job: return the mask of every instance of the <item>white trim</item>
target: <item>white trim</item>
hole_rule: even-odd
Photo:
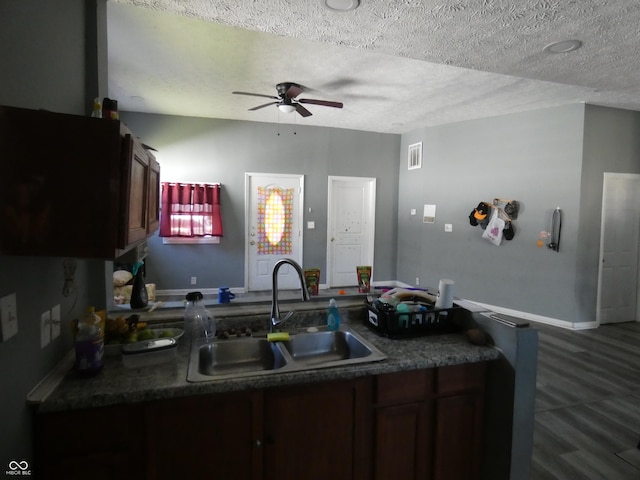
[[[474,303],[494,312],[512,316],[536,322],[572,330],[580,330],[598,328],[599,324],[595,321],[587,322],[571,322],[554,318],[515,310],[487,304],[473,300],[469,300]]]
[[[188,245],[216,244],[220,244],[220,236],[209,236],[207,237],[162,237],[162,243],[165,244]]]

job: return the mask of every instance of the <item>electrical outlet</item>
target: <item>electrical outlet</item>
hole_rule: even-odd
[[[16,294],[13,293],[4,297],[0,298],[0,317],[2,333],[2,340],[6,341],[18,333],[18,324],[17,311]]]
[[[196,285],[197,281],[197,277],[193,276],[191,278],[191,285]]]
[[[41,324],[41,331],[40,329],[41,335],[40,340],[41,348],[45,347],[50,343],[51,339],[51,312],[52,311],[48,310],[41,314],[40,322]]]
[[[416,277],[415,284],[417,287],[420,283],[420,281],[419,277]]]
[[[52,307],[51,312],[51,339],[52,341],[59,337],[61,332],[61,321],[60,306],[59,304]]]

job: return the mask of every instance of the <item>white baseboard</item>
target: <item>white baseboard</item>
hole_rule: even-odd
[[[597,321],[589,322],[571,322],[554,318],[515,310],[487,304],[481,302],[473,301],[474,303],[494,312],[512,316],[535,322],[572,330],[581,330],[597,328],[599,325]]]

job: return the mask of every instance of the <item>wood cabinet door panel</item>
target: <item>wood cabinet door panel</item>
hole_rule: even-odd
[[[148,224],[148,199],[150,172],[150,159],[146,151],[139,142],[135,141],[131,134],[126,134],[123,141],[125,148],[123,148],[124,155],[123,184],[121,195],[124,215],[122,229],[121,248],[125,248],[134,243],[144,240],[147,236]]]
[[[427,480],[430,476],[432,458],[433,402],[424,402],[391,407],[377,408],[375,417],[374,480],[398,479],[407,480]]]
[[[480,478],[482,430],[483,426],[483,394],[467,394],[438,399],[436,409],[436,422],[434,442],[434,480],[474,480]]]
[[[244,392],[239,394],[207,395],[152,403],[145,406],[145,419],[147,427],[146,443],[149,453],[147,460],[148,478],[156,480],[186,478],[195,480],[214,478],[225,479],[260,480],[262,450],[258,443],[262,426],[262,404],[259,392]]]
[[[408,371],[379,375],[376,382],[376,403],[379,405],[396,405],[404,403],[412,403],[427,400],[433,396],[433,389],[435,369],[423,369],[419,370]]]
[[[303,480],[353,480],[357,470],[354,461],[357,442],[363,440],[359,438],[357,422],[358,389],[357,382],[347,381],[272,390],[265,392],[265,480]]]

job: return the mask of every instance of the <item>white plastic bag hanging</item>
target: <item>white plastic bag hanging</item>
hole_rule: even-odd
[[[491,218],[487,226],[482,235],[482,237],[492,242],[494,245],[499,246],[502,240],[503,235],[503,231],[505,227],[505,221],[500,217],[498,209],[494,208],[491,215]]]

